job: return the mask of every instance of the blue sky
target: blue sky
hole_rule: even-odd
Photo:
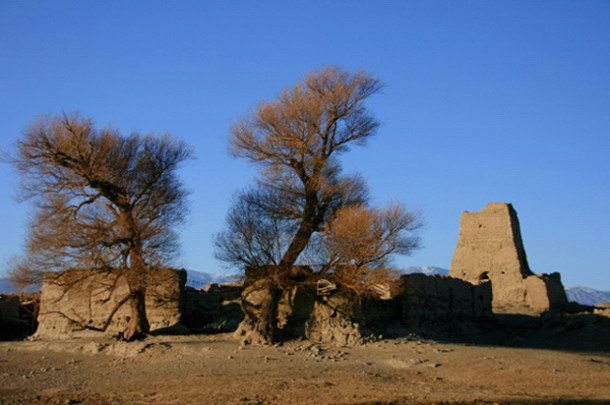
[[[421,234],[424,247],[411,256],[395,260],[398,266],[436,266],[449,268],[457,240],[461,211],[480,211],[489,202],[511,202],[517,210],[530,266],[535,273],[560,271],[565,284],[610,290],[610,1],[460,1],[263,1],[174,2],[92,1],[3,1],[0,7],[0,148],[7,150],[37,114],[79,110],[100,126],[111,125],[128,135],[131,131],[171,133],[194,146],[196,159],[180,172],[191,191],[189,223],[181,230],[183,253],[180,266],[218,274],[226,271],[213,257],[212,237],[222,226],[232,193],[252,182],[256,169],[227,155],[225,140],[231,122],[248,113],[259,100],[273,98],[279,90],[298,81],[305,72],[331,64],[376,74],[386,85],[384,91],[370,100],[369,107],[384,124],[366,148],[354,148],[342,158],[346,172],[360,172],[367,180],[375,202],[400,201],[423,211],[427,225]],[[0,263],[21,252],[29,208],[12,200],[18,179],[7,164],[0,164]]]

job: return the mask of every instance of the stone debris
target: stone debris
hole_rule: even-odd
[[[304,353],[310,358],[317,361],[326,361],[335,362],[348,360],[349,353],[335,348],[322,347],[311,343],[304,344],[278,350],[279,352],[289,356],[293,355],[296,353]]]

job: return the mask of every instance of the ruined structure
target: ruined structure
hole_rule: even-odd
[[[416,273],[402,276],[401,279],[406,287],[406,291],[401,295],[402,305],[402,312],[401,317],[404,324],[416,326],[445,321],[449,318],[463,318],[476,319],[492,317],[492,283],[486,282],[475,284],[453,277],[436,275],[430,276]]]
[[[466,281],[446,276],[428,276],[421,274],[412,274],[403,276],[392,285],[379,290],[386,292],[377,298],[355,299],[339,288],[326,293],[322,290],[313,286],[297,286],[283,295],[278,308],[278,326],[282,332],[284,338],[305,337],[312,341],[345,345],[350,345],[363,342],[372,334],[401,334],[425,330],[442,332],[466,320],[481,320],[492,316],[492,297],[490,282],[475,285]],[[264,287],[265,280],[259,280],[245,288],[242,298],[242,307],[248,319],[255,321],[265,300],[269,299],[268,292]],[[238,337],[244,336],[244,330],[238,329],[236,333]]]
[[[321,289],[314,285],[298,285],[285,293],[279,305],[278,322],[284,338],[306,337],[313,341],[341,344],[355,344],[365,341],[370,334],[386,333],[391,330],[417,331],[423,328],[437,329],[464,319],[479,319],[491,316],[491,289],[489,283],[474,285],[465,281],[445,276],[426,276],[418,273],[401,277],[390,286],[380,286],[380,297],[358,300],[351,298],[341,289]],[[71,270],[60,274],[47,274],[44,280],[38,327],[35,338],[54,339],[97,336],[101,333],[115,336],[125,328],[129,318],[128,289],[123,280],[112,273]],[[149,289],[147,301],[147,315],[153,331],[163,329],[178,333],[212,333],[236,331],[238,336],[243,332],[238,327],[246,314],[249,319],[256,320],[263,302],[269,298],[266,289],[261,287],[262,279],[244,288],[238,283],[223,285],[210,284],[205,291],[184,287],[186,276],[185,271],[168,271],[157,275],[157,279]]]
[[[489,280],[492,285],[494,308],[502,308],[513,309],[526,308],[536,311],[542,311],[567,305],[567,299],[559,273],[534,275],[528,264],[523,244],[517,215],[511,204],[503,203],[489,203],[481,212],[470,212],[464,211],[461,218],[458,242],[451,265],[450,276],[468,281],[475,284]]]
[[[94,336],[102,333],[116,335],[125,329],[130,315],[128,286],[124,279],[116,274],[104,271],[78,270],[69,270],[62,273],[47,273],[44,278],[40,304],[39,323],[35,338],[58,339],[76,337]],[[186,271],[166,269],[155,273],[148,289],[146,304],[146,312],[152,330],[171,327],[178,324],[184,309],[184,287],[186,280]]]
[[[241,307],[241,299],[242,287],[241,283],[237,283],[217,284],[213,283],[207,285],[205,290],[186,287],[185,292],[185,305],[184,312],[181,319],[181,323],[188,328],[191,333],[210,333],[231,332],[235,331],[244,317]]]

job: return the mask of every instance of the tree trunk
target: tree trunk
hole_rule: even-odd
[[[145,296],[146,298],[145,290],[141,288],[132,291],[130,302],[131,316],[123,336],[125,340],[130,341],[146,337],[150,335],[150,326],[146,315]]]
[[[240,325],[236,335],[243,337],[244,343],[254,345],[273,344],[277,338],[277,314],[279,303],[282,297],[283,293],[282,289],[275,283],[267,279],[262,279],[245,289],[242,295],[242,308],[245,314],[245,318]]]
[[[143,259],[143,247],[142,243],[136,222],[130,210],[126,210],[122,215],[123,222],[132,245],[129,250],[129,267],[125,275],[131,294],[130,306],[131,308],[131,317],[123,336],[125,340],[130,341],[150,336],[150,326],[147,318],[145,301],[148,283],[149,271]]]

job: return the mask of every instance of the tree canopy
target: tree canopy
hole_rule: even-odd
[[[372,75],[361,71],[351,72],[335,67],[327,67],[309,73],[294,86],[285,88],[274,100],[260,102],[252,114],[243,117],[231,126],[228,141],[230,154],[248,160],[259,168],[255,185],[236,196],[227,216],[227,229],[215,236],[216,256],[233,266],[264,267],[265,271],[246,273],[248,283],[262,277],[272,299],[270,304],[265,306],[259,319],[245,319],[242,325],[247,334],[246,341],[252,343],[270,342],[274,339],[277,305],[283,291],[293,286],[292,268],[296,264],[315,264],[318,270],[310,279],[323,275],[341,282],[356,295],[365,293],[364,284],[383,272],[391,254],[408,253],[418,245],[418,239],[408,234],[419,228],[419,217],[401,206],[389,206],[384,210],[368,208],[368,192],[362,177],[344,175],[338,157],[353,145],[363,146],[378,131],[379,123],[363,103],[382,89],[382,83]]]
[[[175,230],[185,219],[187,191],[177,175],[177,170],[192,154],[190,147],[168,135],[147,134],[142,136],[137,132],[125,137],[111,127],[96,129],[91,119],[77,113],[70,115],[47,115],[40,118],[27,128],[17,143],[16,152],[11,161],[22,177],[20,197],[33,203],[35,210],[30,223],[26,244],[26,256],[12,270],[13,280],[32,281],[47,271],[59,271],[67,269],[99,269],[116,272],[126,279],[130,289],[132,314],[125,336],[129,339],[148,333],[149,327],[145,312],[144,299],[151,274],[167,265],[178,248]]]
[[[353,73],[336,67],[328,67],[306,74],[303,80],[292,87],[285,88],[275,100],[260,102],[253,114],[242,118],[231,127],[228,141],[231,154],[236,157],[244,158],[260,167],[257,184],[265,193],[281,201],[281,218],[293,221],[294,231],[286,248],[282,253],[278,265],[286,270],[296,262],[308,243],[313,233],[321,228],[336,209],[351,202],[362,203],[366,194],[363,181],[358,177],[342,176],[337,156],[347,151],[350,145],[364,145],[369,138],[375,135],[379,123],[364,106],[364,101],[382,88],[380,81],[371,75],[361,71]]]

